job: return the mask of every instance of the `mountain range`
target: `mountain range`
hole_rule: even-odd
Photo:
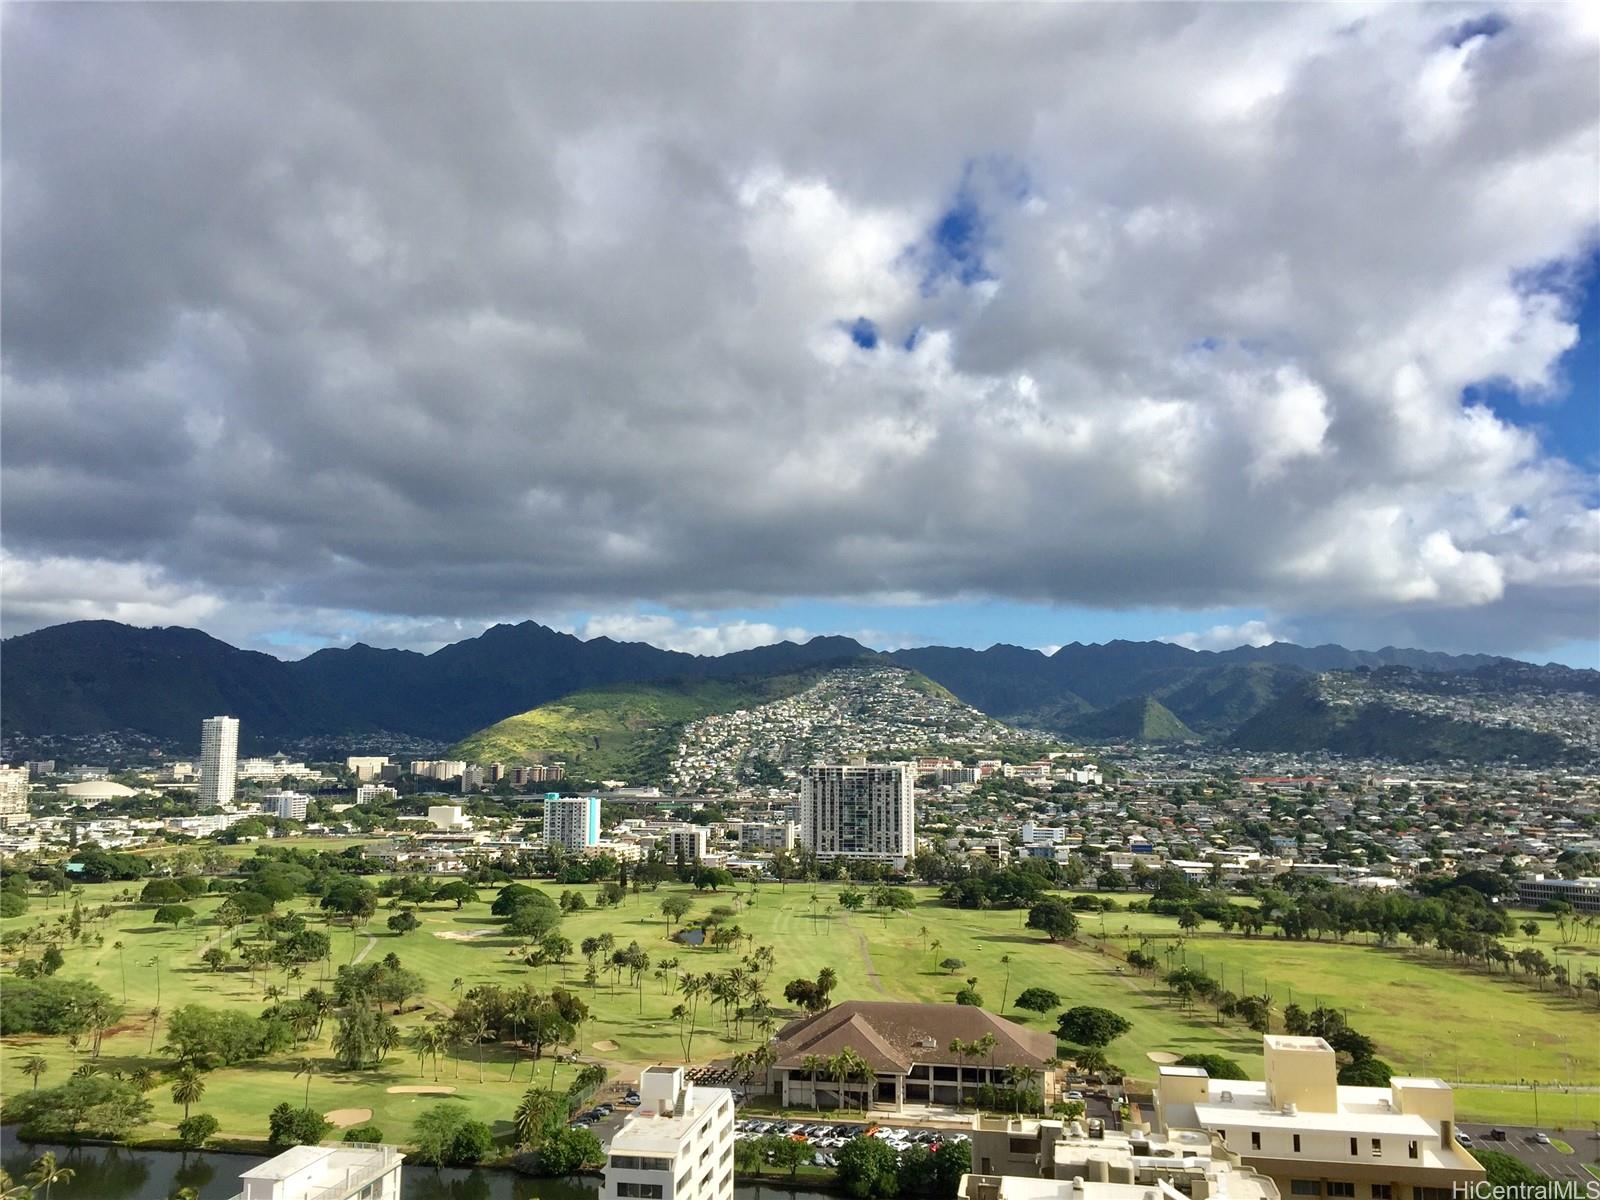
[[[126,729],[184,744],[197,741],[201,718],[223,712],[239,717],[252,742],[384,733],[453,742],[510,716],[574,693],[611,684],[761,678],[868,659],[894,662],[935,680],[963,701],[1001,720],[1087,741],[1229,739],[1235,731],[1279,707],[1305,710],[1308,686],[1322,673],[1401,668],[1411,675],[1449,673],[1515,680],[1516,686],[1593,692],[1600,673],[1478,655],[1454,655],[1389,647],[1376,651],[1284,644],[1201,652],[1164,642],[1071,643],[1050,654],[1002,643],[983,650],[933,646],[880,653],[846,637],[816,637],[708,658],[603,637],[587,641],[531,622],[497,627],[429,654],[361,645],[320,650],[294,663],[233,647],[195,628],[140,628],[105,620],[61,624],[7,639],[0,646],[0,727],[7,736],[79,735]],[[1274,724],[1258,720],[1252,745],[1266,737]]]

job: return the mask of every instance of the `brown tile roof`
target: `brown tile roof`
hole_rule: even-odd
[[[997,1039],[992,1060],[997,1064],[1021,1063],[1042,1069],[1044,1061],[1056,1055],[1056,1038],[1049,1031],[1031,1030],[975,1006],[889,1002],[845,1001],[820,1014],[791,1021],[778,1034],[776,1066],[800,1068],[807,1055],[830,1057],[847,1046],[854,1048],[876,1071],[906,1073],[914,1063],[941,1065],[977,1065],[975,1060],[962,1060],[947,1049],[952,1040],[975,1041],[990,1032]]]

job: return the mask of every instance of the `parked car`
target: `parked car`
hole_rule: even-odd
[[[1066,1101],[1080,1101],[1084,1100],[1084,1096],[1082,1092],[1077,1090],[1069,1090],[1065,1095]]]
[[[1503,1141],[1507,1140],[1507,1134],[1505,1130],[1500,1128],[1495,1128],[1490,1130],[1487,1136],[1490,1140]]]
[[[641,1096],[635,1091],[630,1091],[623,1097],[623,1103],[630,1106],[637,1106],[641,1104]]]
[[[1473,1148],[1474,1142],[1470,1134],[1458,1131],[1455,1136],[1458,1143],[1462,1146],[1468,1148]]]
[[[1551,1143],[1549,1136],[1542,1132],[1536,1132],[1531,1134],[1528,1140],[1534,1143],[1542,1145],[1550,1145]]]

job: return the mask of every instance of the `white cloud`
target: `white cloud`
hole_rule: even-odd
[[[1582,5],[1520,6],[1497,34],[1451,47],[1447,31],[1479,8],[1213,5],[740,9],[31,6],[6,13],[5,540],[25,589],[7,598],[7,628],[77,613],[127,613],[340,635],[388,626],[418,643],[507,614],[599,611],[598,629],[652,628],[633,606],[742,611],[790,598],[958,600],[981,596],[1084,607],[1261,608],[1285,619],[1388,620],[1502,639],[1592,634],[1583,603],[1600,581],[1591,481],[1513,424],[1461,400],[1462,387],[1491,377],[1554,404],[1559,358],[1575,339],[1573,280],[1596,246],[1596,26]],[[707,619],[652,634],[708,653],[792,631]],[[858,348],[842,327],[863,316],[880,332],[877,348]]]
[[[1286,640],[1269,629],[1266,623],[1260,620],[1251,620],[1236,625],[1218,624],[1202,632],[1188,632],[1165,636],[1159,640],[1183,646],[1189,649],[1218,651],[1244,646],[1259,647]]]
[[[680,619],[662,614],[597,614],[586,618],[576,632],[585,640],[604,637],[619,641],[640,641],[660,648],[700,655],[718,655],[787,641],[804,642],[812,635],[800,627],[780,627],[772,624],[742,620],[719,624],[685,624]]]

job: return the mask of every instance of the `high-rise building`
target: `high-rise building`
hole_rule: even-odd
[[[652,1066],[643,1071],[639,1087],[641,1103],[626,1119],[610,1143],[600,1200],[731,1200],[734,1193],[734,1105],[730,1090],[687,1084],[682,1067]]]
[[[901,868],[915,852],[914,774],[909,762],[886,764],[813,765],[801,772],[800,813],[800,842],[821,858],[844,858],[886,860]]]
[[[564,798],[557,793],[547,793],[544,802],[544,840],[548,846],[560,845],[570,851],[579,852],[598,843],[600,839],[600,802],[598,797]]]
[[[28,816],[29,772],[27,768],[0,767],[0,828],[5,828],[20,821],[25,821]]]
[[[199,798],[201,809],[214,808],[233,801],[236,783],[239,722],[235,717],[217,716],[203,720],[201,734],[200,780]]]

